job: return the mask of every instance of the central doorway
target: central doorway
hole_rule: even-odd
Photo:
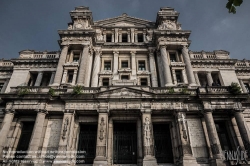
[[[114,164],[136,164],[137,162],[137,140],[136,123],[114,123],[113,148],[113,160]]]

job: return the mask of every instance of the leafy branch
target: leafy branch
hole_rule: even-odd
[[[227,2],[226,7],[229,11],[229,13],[231,13],[235,14],[236,12],[236,7],[241,5],[243,2],[243,0],[228,0],[228,4]]]

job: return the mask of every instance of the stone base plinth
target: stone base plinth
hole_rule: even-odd
[[[155,157],[151,156],[145,156],[143,160],[143,166],[158,166],[157,162]]]
[[[185,156],[184,158],[183,156],[182,165],[183,166],[200,166],[200,164],[198,164],[195,158],[191,156]]]
[[[106,158],[104,157],[96,157],[94,160],[93,166],[108,166],[108,162]]]

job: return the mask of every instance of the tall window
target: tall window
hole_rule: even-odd
[[[215,122],[216,130],[218,134],[218,135],[221,145],[222,150],[232,150],[231,144],[232,146],[230,139],[228,129],[225,123],[226,122]]]
[[[106,34],[106,42],[112,42],[112,34]]]
[[[121,67],[124,68],[128,68],[128,61],[122,61],[121,63]]]
[[[122,75],[121,78],[121,80],[129,80],[129,75]]]
[[[142,33],[139,33],[137,34],[138,42],[143,42],[143,34]]]
[[[183,81],[182,74],[180,70],[176,70],[175,73],[176,73],[176,77],[177,83],[182,83]]]
[[[111,61],[104,61],[104,70],[111,70]]]
[[[147,78],[141,78],[140,82],[141,80],[141,86],[147,86],[148,85],[147,80]]]
[[[74,72],[72,71],[68,71],[68,79],[67,83],[72,83],[73,81],[73,76]]]
[[[170,61],[172,62],[176,62],[177,61],[176,58],[176,54],[174,53],[169,53],[170,57]]]
[[[78,53],[74,53],[73,58],[73,62],[78,62],[80,57],[80,54]]]
[[[138,70],[140,71],[142,71],[146,70],[145,63],[145,61],[138,61]]]
[[[122,36],[122,42],[128,42],[128,38],[126,37],[129,36],[125,33],[123,33]]]

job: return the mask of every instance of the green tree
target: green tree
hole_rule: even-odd
[[[236,7],[241,5],[243,2],[243,0],[228,0],[228,4],[227,2],[226,7],[229,11],[229,13],[231,13],[235,14],[236,12]]]

